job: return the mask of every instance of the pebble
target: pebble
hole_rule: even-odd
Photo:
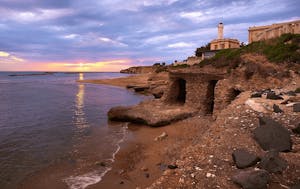
[[[192,178],[195,178],[195,174],[193,172],[191,175]]]
[[[195,166],[195,170],[200,171],[201,171],[204,170],[199,167]]]
[[[141,170],[146,172],[147,170],[148,172],[148,168],[146,167],[142,167]]]
[[[216,176],[214,174],[210,173],[206,173],[206,177],[208,178],[212,178],[210,177],[214,178]]]

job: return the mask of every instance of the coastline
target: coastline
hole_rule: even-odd
[[[192,188],[215,188],[215,186],[221,186],[225,188],[239,188],[230,180],[230,176],[238,171],[233,165],[231,154],[234,149],[239,148],[250,148],[250,150],[262,156],[264,153],[252,139],[252,132],[255,126],[257,126],[259,113],[251,110],[245,103],[251,93],[250,91],[245,91],[234,101],[218,114],[218,117],[210,116],[197,115],[181,121],[175,122],[163,127],[151,127],[143,125],[138,125],[129,123],[124,141],[120,144],[120,148],[116,156],[111,168],[102,178],[101,182],[87,186],[86,189],[115,188],[128,189],[134,188],[138,189],[143,188],[171,188],[178,186],[184,188],[188,186]],[[121,78],[92,80],[84,80],[79,82],[98,84],[112,85],[122,87],[133,84],[140,85],[148,81],[150,74],[141,74]],[[292,166],[284,173],[284,177],[294,179],[298,176],[287,173],[290,172],[295,172],[299,164],[298,156],[300,142],[293,138],[296,147],[294,148],[295,155],[284,155]],[[288,107],[284,107],[284,111],[288,114],[275,114],[271,112],[265,114],[277,119],[282,122],[289,120],[293,123],[300,121],[296,114],[292,114]],[[276,188],[281,183],[286,186],[289,180],[286,181],[275,178],[275,181],[269,185]],[[168,135],[164,139],[156,141],[155,138],[159,136],[164,132]],[[292,84],[285,86],[285,90],[292,90],[296,87]],[[169,165],[178,165],[179,169],[168,169]],[[272,104],[275,101],[262,99],[263,102]],[[62,186],[56,185],[60,188],[66,188],[66,186]],[[299,83],[299,78],[294,82]],[[249,126],[243,126],[245,122]],[[44,177],[48,177],[47,172]]]
[[[211,117],[200,118],[200,116],[195,116],[195,117],[174,123],[167,126],[154,128],[148,126],[131,124],[128,125],[128,135],[125,141],[121,145],[120,151],[116,154],[116,158],[111,170],[104,176],[101,182],[88,186],[87,189],[112,188],[121,188],[125,189],[140,188],[146,188],[156,181],[159,177],[167,172],[171,172],[175,173],[175,170],[168,169],[168,165],[175,165],[177,160],[180,156],[181,149],[188,145],[193,139],[195,133],[202,134],[207,130]],[[155,138],[165,132],[168,136],[162,140],[155,141]],[[185,137],[181,138],[183,134]]]
[[[209,125],[213,120],[212,116],[205,117],[199,115],[161,127],[152,127],[144,125],[128,124],[128,131],[125,140],[121,143],[121,147],[116,156],[115,161],[112,165],[112,169],[105,174],[101,181],[95,184],[88,186],[87,189],[112,188],[121,188],[125,189],[140,188],[145,188],[150,186],[164,174],[176,174],[176,170],[170,169],[169,170],[168,165],[176,165],[176,161],[180,158],[182,149],[191,144],[195,137],[201,137],[204,132],[208,129]],[[84,83],[101,84],[125,87],[128,85],[142,85],[146,84],[151,74],[139,74],[126,77],[110,79],[88,80],[78,81]],[[156,141],[155,138],[163,134],[161,133],[166,133],[167,137],[161,140]]]
[[[111,85],[121,87],[125,87],[129,85],[146,85],[150,76],[150,74],[135,74],[137,75],[132,75],[124,77],[109,79],[100,79],[82,80],[78,80],[77,82],[83,83],[98,84]]]

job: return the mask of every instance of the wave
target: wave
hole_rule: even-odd
[[[101,169],[83,174],[82,175],[72,176],[69,177],[62,180],[68,185],[68,187],[71,189],[85,189],[87,186],[95,184],[101,181],[102,179],[106,174],[108,172],[112,169],[111,165],[110,167],[101,168]],[[112,164],[115,160],[116,154],[118,153],[121,147],[120,145],[125,139],[128,127],[128,123],[124,123],[122,126],[122,138],[115,144],[117,148],[116,149],[112,154],[112,158],[106,159],[106,161],[110,161]]]

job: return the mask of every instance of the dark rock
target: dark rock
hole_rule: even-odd
[[[280,157],[278,152],[276,151],[270,151],[265,154],[265,155],[262,159],[259,165],[259,167],[266,170],[271,173],[280,173],[287,168],[287,163],[284,159]]]
[[[272,92],[268,92],[266,97],[267,99],[278,100],[282,100],[284,99],[280,96],[275,94],[275,92],[271,91]]]
[[[289,99],[285,100],[279,104],[284,104],[285,105],[289,103],[289,100],[287,100]]]
[[[126,88],[129,89],[136,87],[135,85],[127,85]]]
[[[250,98],[261,98],[263,93],[264,92],[255,92],[251,94]]]
[[[291,130],[295,133],[298,134],[300,134],[300,123],[298,123],[298,125],[294,128]]]
[[[300,189],[300,183],[296,183],[298,184],[294,184],[294,185],[289,188],[291,189]]]
[[[276,113],[281,113],[284,111],[282,110],[281,110],[279,106],[275,104],[273,106],[273,111]]]
[[[137,86],[132,88],[135,90],[133,91],[138,92],[142,92],[150,88],[147,86]]]
[[[251,153],[244,149],[236,149],[232,154],[233,160],[238,168],[242,169],[245,168],[250,167],[256,164],[260,159],[259,157],[254,154]]]
[[[120,181],[119,185],[120,184],[124,184],[124,181]]]
[[[270,118],[264,117],[260,117],[259,120],[259,125],[254,131],[254,138],[258,143],[265,151],[274,150],[281,152],[290,151],[291,151],[292,147],[290,132],[284,127],[279,123]]]
[[[150,174],[149,173],[145,173],[145,177],[148,178],[150,177]]]
[[[233,182],[241,186],[245,189],[266,189],[270,179],[269,173],[265,170],[248,170],[246,171],[242,171],[238,173],[232,177]]]
[[[286,95],[291,96],[296,96],[297,95],[296,92],[292,91],[289,91],[285,93]]]
[[[100,166],[101,166],[105,167],[106,165],[106,163],[104,162],[95,162],[95,165]]]
[[[164,93],[165,92],[159,91],[161,92],[153,93],[151,94],[155,97],[154,98],[158,99],[162,97]]]
[[[171,169],[177,169],[179,167],[176,165],[168,165],[168,168]]]
[[[293,111],[296,112],[300,112],[300,103],[295,103],[293,106]]]
[[[272,92],[275,92],[273,91],[269,88],[267,89],[261,90],[262,93],[265,94]]]

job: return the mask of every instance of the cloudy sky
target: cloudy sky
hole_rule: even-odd
[[[206,44],[217,36],[217,23],[224,22],[225,37],[236,38],[243,42],[247,42],[248,34],[247,27],[300,19],[300,0],[294,0],[125,0],[6,0],[0,0],[0,71],[14,70],[57,71],[118,71],[123,68],[134,65],[151,65],[156,62],[163,62],[171,63],[175,60],[182,60],[189,56],[193,55],[196,48]]]

